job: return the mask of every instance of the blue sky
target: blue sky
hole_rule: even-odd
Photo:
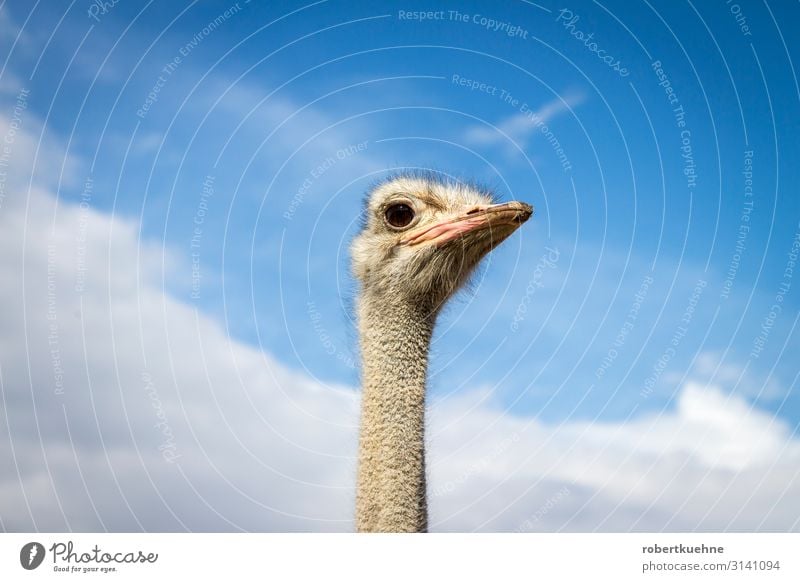
[[[444,406],[477,389],[481,404],[503,417],[553,425],[613,422],[627,428],[646,418],[677,414],[686,384],[705,386],[784,427],[790,440],[800,425],[797,354],[798,285],[788,260],[800,228],[797,169],[800,90],[793,63],[800,56],[789,26],[800,17],[797,3],[592,3],[466,2],[441,4],[436,17],[423,21],[404,14],[431,8],[423,2],[264,4],[244,2],[117,3],[103,13],[90,2],[75,2],[68,8],[14,1],[2,4],[2,103],[9,118],[21,88],[29,90],[26,112],[32,143],[54,144],[51,167],[38,147],[30,166],[59,201],[52,217],[87,200],[93,212],[134,229],[138,259],[123,266],[139,282],[145,254],[153,253],[154,282],[168,298],[218,325],[231,340],[269,355],[281,369],[333,390],[356,391],[358,346],[351,313],[355,287],[348,270],[348,243],[357,230],[364,192],[388,171],[422,167],[487,184],[505,199],[523,199],[537,207],[535,218],[486,261],[471,287],[450,304],[439,323],[431,357],[431,396]],[[762,350],[751,354],[767,320]],[[746,195],[746,171],[752,171],[752,196]],[[781,311],[769,317],[779,294]]]

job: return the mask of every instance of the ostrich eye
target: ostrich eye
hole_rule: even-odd
[[[415,214],[413,210],[409,205],[403,203],[399,203],[388,207],[385,212],[385,219],[390,226],[397,228],[403,228],[409,225],[414,218]]]

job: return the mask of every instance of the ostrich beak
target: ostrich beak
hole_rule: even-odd
[[[462,237],[468,233],[483,230],[492,230],[497,229],[500,240],[504,239],[530,218],[534,211],[533,207],[527,203],[515,201],[505,203],[485,206],[478,206],[471,209],[465,214],[430,225],[425,226],[422,230],[410,233],[401,240],[401,244],[405,244],[411,246],[427,242],[437,246],[441,246],[451,241]]]

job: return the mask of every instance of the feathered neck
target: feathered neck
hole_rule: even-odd
[[[380,297],[362,296],[358,303],[363,386],[356,512],[356,529],[362,532],[419,532],[427,530],[427,499],[426,492],[424,430],[425,392],[428,356],[435,315],[430,309],[417,306],[397,295],[386,294]]]

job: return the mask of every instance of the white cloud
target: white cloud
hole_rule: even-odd
[[[3,404],[0,427],[0,521],[5,530],[98,530],[351,530],[358,407],[357,393],[348,387],[322,385],[256,349],[230,339],[218,324],[163,292],[165,253],[171,269],[191,269],[190,265],[138,239],[138,224],[61,201],[56,212],[51,173],[33,174],[36,187],[28,193],[25,159],[33,145],[41,145],[39,165],[59,168],[65,156],[57,142],[37,143],[32,134],[19,135],[12,184],[27,194],[0,208],[0,278],[0,382]],[[674,410],[621,423],[566,422],[556,427],[493,408],[490,389],[474,389],[432,404],[430,420],[431,521],[435,530],[527,530],[798,529],[800,445],[785,424],[714,387],[688,381]],[[83,290],[75,290],[80,268],[85,268]]]
[[[512,115],[501,120],[496,126],[488,127],[484,125],[470,127],[465,134],[464,139],[469,143],[480,145],[492,145],[506,142],[510,140],[522,147],[542,124],[547,124],[554,118],[564,113],[571,112],[573,108],[584,101],[584,97],[577,92],[560,96],[542,105],[536,110],[529,110]]]
[[[790,438],[788,427],[771,416],[749,406],[741,398],[728,398],[719,388],[689,383],[682,389],[676,410],[639,418],[626,423],[568,422],[556,427],[493,412],[464,398],[449,404],[436,416],[444,427],[434,442],[432,465],[436,476],[431,486],[441,505],[438,513],[443,527],[455,529],[488,528],[506,530],[584,530],[754,529],[760,526],[775,529],[797,528],[800,506],[793,498],[800,489],[797,472],[800,465],[800,443]],[[536,514],[556,495],[560,504],[526,527],[525,521]],[[475,504],[463,509],[468,500]]]
[[[0,267],[5,283],[0,294],[0,355],[4,408],[0,431],[9,436],[0,443],[0,519],[8,529],[95,529],[99,528],[194,529],[342,529],[349,519],[347,498],[352,495],[349,477],[351,461],[342,456],[352,453],[354,428],[340,422],[357,415],[357,401],[352,389],[318,386],[250,347],[231,343],[220,327],[161,292],[163,251],[140,243],[136,223],[62,202],[57,208],[53,196],[37,188],[20,197],[29,174],[19,148],[15,150],[14,175],[8,178],[16,193],[0,211],[0,243],[4,247]],[[52,154],[41,163],[58,166],[64,158],[56,144],[45,142],[39,151]],[[158,446],[180,455],[177,462],[167,463]],[[36,142],[30,134],[18,135],[19,146]],[[82,292],[77,290],[80,268],[85,268]]]
[[[0,138],[9,151],[3,154],[4,166],[1,178],[3,188],[0,192],[5,195],[0,206],[0,211],[8,206],[24,205],[26,198],[25,194],[29,188],[40,191],[39,193],[56,191],[62,184],[75,184],[77,180],[77,169],[81,161],[72,156],[67,156],[62,145],[48,135],[47,131],[43,131],[41,123],[28,109],[26,95],[19,100],[16,95],[9,102],[8,109],[13,110],[15,117],[0,116]],[[37,196],[34,200],[40,200],[42,196]]]
[[[699,381],[719,384],[726,387],[728,391],[742,397],[751,398],[761,401],[776,401],[786,396],[787,391],[774,376],[760,377],[746,366],[740,365],[732,361],[735,356],[732,349],[725,358],[721,352],[707,351],[699,353],[690,371],[691,377]],[[675,383],[682,381],[684,375],[677,373],[665,374],[665,382]]]

